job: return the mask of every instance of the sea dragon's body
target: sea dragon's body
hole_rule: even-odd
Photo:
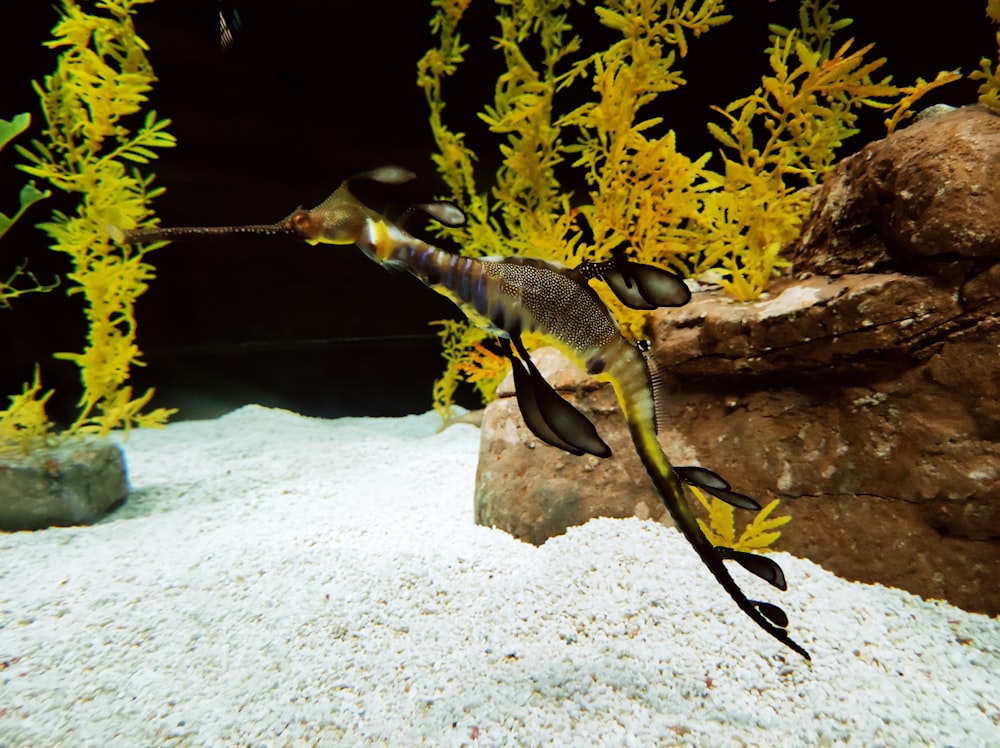
[[[148,229],[125,232],[124,241],[141,242],[190,237],[254,234],[294,236],[310,243],[356,244],[367,256],[387,267],[406,270],[457,304],[470,319],[498,336],[502,349],[512,362],[519,406],[528,426],[541,440],[575,454],[611,455],[589,420],[553,391],[538,372],[520,340],[524,332],[543,334],[592,376],[613,386],[639,456],[675,523],[712,573],[741,609],[766,632],[808,659],[809,654],[786,634],[787,618],[777,605],[748,599],[733,579],[722,560],[730,558],[782,590],[786,584],[778,564],[765,557],[713,546],[701,531],[684,494],[684,483],[691,483],[741,508],[760,508],[753,500],[731,491],[728,482],[704,468],[674,468],[657,441],[654,395],[651,377],[642,350],[625,339],[612,314],[587,281],[601,276],[627,305],[643,309],[684,304],[690,295],[682,281],[664,270],[619,259],[603,263],[588,263],[573,269],[554,263],[515,257],[479,259],[455,255],[419,239],[355,199],[346,181],[332,196],[311,211],[299,210],[276,224],[204,229]],[[447,202],[417,206],[449,226],[465,220],[460,210]],[[406,182],[412,175],[393,166],[358,176],[389,183]]]

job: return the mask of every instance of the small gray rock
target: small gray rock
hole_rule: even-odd
[[[18,453],[0,455],[0,530],[10,531],[39,529],[53,525],[88,524],[101,518],[113,506],[124,499],[129,489],[123,452],[117,445],[102,439],[70,440],[58,447],[38,449],[26,456]]]

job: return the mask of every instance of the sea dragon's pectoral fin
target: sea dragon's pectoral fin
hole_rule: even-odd
[[[591,454],[600,457],[610,457],[611,450],[598,434],[590,420],[560,396],[556,392],[535,367],[519,339],[512,339],[521,357],[516,356],[511,347],[511,340],[500,338],[501,349],[512,365],[517,402],[526,426],[542,441],[575,455]]]
[[[732,549],[717,545],[716,550],[723,559],[730,559],[735,561],[746,570],[763,579],[775,587],[783,591],[787,590],[787,584],[782,570],[778,564],[768,557],[756,554]]]
[[[622,302],[633,309],[650,310],[660,307],[682,306],[690,300],[691,293],[684,281],[677,275],[658,267],[625,260],[616,261],[616,267],[602,274],[604,279]]]
[[[601,278],[605,281],[622,303],[636,310],[651,310],[661,307],[683,306],[691,299],[691,292],[681,277],[662,268],[625,259],[623,253],[616,252],[613,259],[599,263],[585,262],[576,269],[586,278]]]
[[[729,483],[719,475],[708,469],[696,466],[688,467],[674,467],[675,471],[684,482],[697,487],[735,507],[755,511],[761,510],[761,506],[756,500],[742,494],[732,491]]]

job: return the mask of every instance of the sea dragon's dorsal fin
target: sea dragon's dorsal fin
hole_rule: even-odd
[[[633,262],[627,259],[622,251],[615,251],[613,259],[599,263],[585,262],[576,269],[586,278],[601,278],[605,281],[622,303],[636,310],[651,310],[661,307],[683,306],[691,299],[691,293],[686,284],[680,276],[656,266]]]
[[[466,222],[466,214],[461,208],[451,201],[437,201],[433,202],[414,204],[405,209],[394,222],[399,228],[405,228],[410,219],[418,212],[422,212],[426,214],[436,222],[444,226],[451,228],[463,226]]]
[[[538,371],[519,338],[513,336],[510,340],[503,338],[499,339],[502,351],[512,364],[517,402],[526,426],[542,441],[575,455],[591,454],[600,457],[610,457],[611,450],[598,434],[590,420],[558,394]],[[511,342],[517,349],[518,355],[511,349]]]
[[[654,425],[657,433],[664,429],[668,421],[668,415],[664,392],[668,379],[667,375],[653,356],[649,353],[651,344],[649,340],[639,340],[635,345],[642,355],[648,373],[653,400],[655,421]]]

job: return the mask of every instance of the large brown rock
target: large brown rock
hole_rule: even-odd
[[[789,287],[772,302],[736,306],[714,294],[700,295],[693,309],[681,310],[679,324],[690,324],[696,308],[704,316],[673,344],[666,315],[657,315],[657,359],[673,363],[676,374],[664,402],[670,421],[702,464],[723,474],[742,491],[763,498],[778,496],[795,520],[784,528],[780,548],[812,559],[847,578],[898,586],[928,597],[942,597],[971,610],[1000,613],[1000,421],[1000,322],[997,302],[970,311],[929,289],[920,294],[918,279],[885,275],[811,279]],[[760,306],[767,310],[785,294],[803,295],[816,290],[817,283],[839,293],[832,298],[820,292],[821,305],[760,318]],[[776,334],[748,332],[769,325],[783,327],[799,341],[772,347]],[[745,348],[743,357],[731,356],[717,333],[726,328]],[[826,331],[831,319],[837,321],[834,332]],[[856,315],[865,304],[872,314]]]
[[[794,520],[783,528],[779,548],[814,560],[846,578],[888,584],[977,611],[1000,615],[1000,259],[1000,118],[974,107],[918,123],[844,161],[818,192],[813,216],[793,252],[796,276],[777,283],[761,301],[741,305],[717,291],[699,292],[685,308],[656,311],[649,322],[653,357],[667,374],[662,395],[666,420],[659,439],[674,464],[700,464],[720,472],[739,490],[765,502],[776,496]],[[612,394],[569,368],[552,373],[562,389],[589,414],[616,454],[608,461],[572,457],[540,444],[521,426],[512,397],[501,397],[486,410],[477,494],[477,519],[536,543],[592,515],[659,514],[658,501],[633,451]]]
[[[960,256],[965,258],[998,257],[1000,247],[1000,114],[974,105],[921,120],[883,140],[875,141],[840,163],[824,181],[815,200],[813,213],[787,255],[795,262],[796,270],[830,274],[869,272],[885,268],[920,272],[928,269],[927,258]]]

